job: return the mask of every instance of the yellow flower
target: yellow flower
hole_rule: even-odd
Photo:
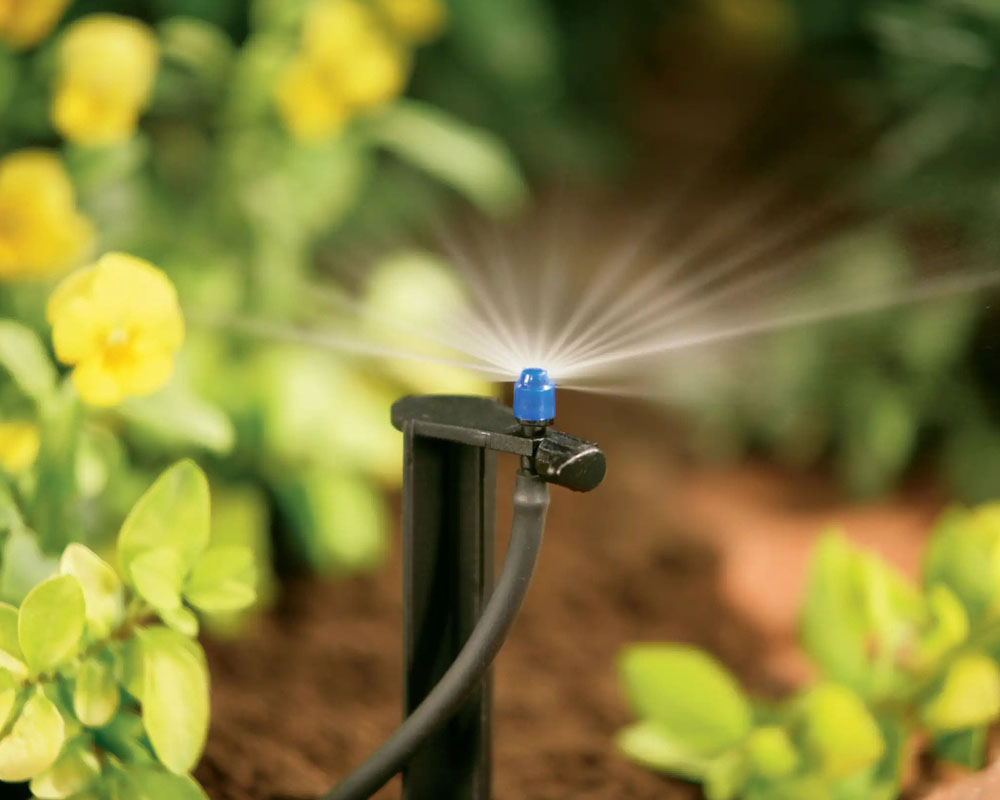
[[[82,399],[91,405],[114,405],[129,396],[148,395],[164,385],[172,373],[174,357],[184,337],[184,323],[174,286],[164,273],[143,260],[121,253],[105,254],[95,265],[72,273],[58,286],[49,300],[47,318],[52,327],[55,352],[61,362],[74,366],[73,381]]]
[[[412,42],[427,42],[443,30],[446,20],[445,8],[440,0],[378,0],[378,5],[396,32],[402,37]]]
[[[0,40],[16,48],[26,48],[38,43],[50,33],[69,3],[69,0],[0,0]]]
[[[287,128],[298,138],[315,140],[336,134],[352,114],[382,104],[397,95],[404,86],[408,70],[408,53],[388,35],[371,9],[357,0],[319,0],[310,9],[303,28],[301,54],[289,63],[275,87],[275,98],[279,112]]]
[[[335,135],[344,125],[350,114],[348,107],[334,87],[328,83],[325,72],[306,59],[299,57],[287,65],[276,87],[276,100],[279,112],[286,126],[295,137],[305,141],[316,141]]]
[[[93,234],[91,225],[76,208],[73,187],[58,156],[45,150],[26,149],[12,153],[0,160],[0,279],[39,277],[66,269],[82,258],[90,244]]]
[[[52,110],[53,125],[68,139],[87,146],[109,145],[125,141],[134,133],[140,113],[148,101],[157,69],[158,53],[156,40],[151,30],[144,24],[136,20],[111,14],[93,14],[70,26],[61,44],[59,73]]]
[[[403,50],[383,36],[374,36],[360,44],[349,67],[341,73],[342,89],[348,102],[356,108],[365,109],[380,105],[392,99],[402,91],[407,76],[408,60]]]
[[[16,475],[21,473],[30,468],[36,459],[40,448],[40,437],[38,429],[33,423],[23,420],[0,420],[0,468],[9,474]]]

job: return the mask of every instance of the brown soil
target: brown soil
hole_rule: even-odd
[[[810,542],[828,521],[841,520],[849,532],[908,569],[914,566],[920,542],[940,500],[917,491],[876,505],[849,507],[823,479],[787,475],[759,465],[709,470],[685,467],[677,457],[676,440],[661,417],[639,407],[566,397],[560,421],[565,429],[599,439],[608,453],[609,475],[601,489],[584,497],[554,489],[545,547],[530,595],[496,668],[495,796],[500,800],[677,800],[699,796],[694,788],[634,767],[615,752],[611,737],[629,718],[615,681],[615,657],[622,645],[635,640],[683,640],[709,648],[755,691],[771,695],[804,678],[808,668],[794,647],[794,619]],[[374,749],[400,720],[400,566],[397,554],[383,572],[334,582],[305,579],[289,582],[277,608],[260,619],[246,637],[233,642],[207,642],[214,683],[214,718],[206,756],[197,774],[214,800],[316,797]],[[509,494],[512,464],[501,464],[500,505]],[[398,797],[397,782],[376,797]],[[498,527],[504,531],[510,513],[502,508]]]

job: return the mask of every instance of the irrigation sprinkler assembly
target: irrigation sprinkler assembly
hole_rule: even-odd
[[[394,403],[391,422],[404,434],[403,538],[404,576],[404,721],[377,751],[324,796],[324,800],[362,800],[371,796],[398,772],[403,771],[403,800],[490,800],[491,700],[489,668],[518,612],[535,567],[543,534],[550,483],[581,492],[597,488],[605,475],[605,457],[596,444],[550,428],[555,416],[555,386],[544,369],[525,369],[515,385],[513,410],[490,398],[471,396],[408,396]],[[506,556],[495,586],[492,578],[496,496],[496,464],[498,451],[521,456],[513,498],[513,522]]]

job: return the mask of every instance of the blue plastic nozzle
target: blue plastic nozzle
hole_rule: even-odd
[[[514,385],[513,409],[515,417],[520,421],[535,423],[549,422],[555,418],[555,402],[556,384],[549,376],[547,370],[540,368],[527,368],[522,371],[520,376]]]

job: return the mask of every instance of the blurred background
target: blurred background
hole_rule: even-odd
[[[898,287],[900,299],[927,277],[995,269],[1000,240],[1000,7],[992,0],[650,0],[580,4],[567,0],[252,0],[0,0],[0,154],[41,147],[57,152],[91,236],[58,263],[27,271],[3,260],[4,218],[0,209],[0,315],[26,324],[49,341],[43,310],[52,285],[70,267],[116,249],[147,259],[170,274],[185,310],[188,331],[171,384],[159,393],[93,413],[70,441],[44,439],[26,461],[9,428],[0,455],[11,481],[31,466],[26,505],[38,547],[10,534],[3,545],[42,564],[67,541],[105,542],[151,477],[177,456],[191,454],[212,474],[216,537],[253,544],[260,557],[262,597],[277,609],[258,621],[216,619],[216,633],[244,631],[242,642],[210,645],[221,699],[203,778],[213,797],[295,796],[322,788],[389,730],[396,706],[398,564],[394,539],[402,444],[387,415],[392,400],[408,392],[505,393],[510,388],[454,366],[380,357],[407,337],[371,323],[379,315],[419,328],[459,304],[469,289],[439,245],[457,230],[572,232],[575,253],[625,240],[653,211],[681,208],[710,233],[735,207],[748,213],[723,243],[723,254],[755,248],[767,237],[801,261],[802,294],[861,298],[874,287]],[[549,714],[554,744],[500,742],[501,797],[645,797],[667,786],[614,760],[607,735],[621,715],[608,660],[628,638],[688,638],[722,651],[751,683],[773,687],[797,680],[803,670],[790,652],[798,577],[767,592],[768,576],[800,573],[810,538],[830,518],[853,520],[860,536],[912,568],[926,522],[945,502],[993,499],[1000,467],[999,319],[985,290],[755,336],[655,362],[622,396],[563,392],[563,428],[606,444],[611,472],[606,495],[554,513],[555,539],[583,538],[582,574],[603,558],[607,576],[540,589],[499,687],[517,714]],[[544,659],[582,676],[542,697],[515,693],[504,677]],[[321,702],[344,718],[294,736],[282,700],[297,710],[322,701],[295,683],[340,688]],[[0,421],[38,424],[30,394],[10,366],[0,381]],[[97,12],[138,20],[151,35],[141,46],[113,26],[67,42],[78,24]],[[293,668],[269,695],[264,661],[280,645],[313,666]],[[593,697],[589,724],[558,711],[570,690]],[[242,741],[249,722],[284,735],[288,748]],[[0,595],[16,599],[30,579],[0,568]],[[120,86],[143,65],[151,74],[148,94]],[[573,655],[573,636],[590,627],[602,630],[586,652]],[[772,649],[758,667],[754,628],[773,634]],[[618,502],[637,508],[625,528],[603,510]],[[801,237],[782,232],[810,211],[818,214]],[[58,487],[58,499],[30,500],[37,486]],[[546,788],[546,775],[576,776]],[[243,767],[270,759],[283,767]],[[536,638],[557,651],[531,650]],[[606,550],[612,534],[624,552]]]

